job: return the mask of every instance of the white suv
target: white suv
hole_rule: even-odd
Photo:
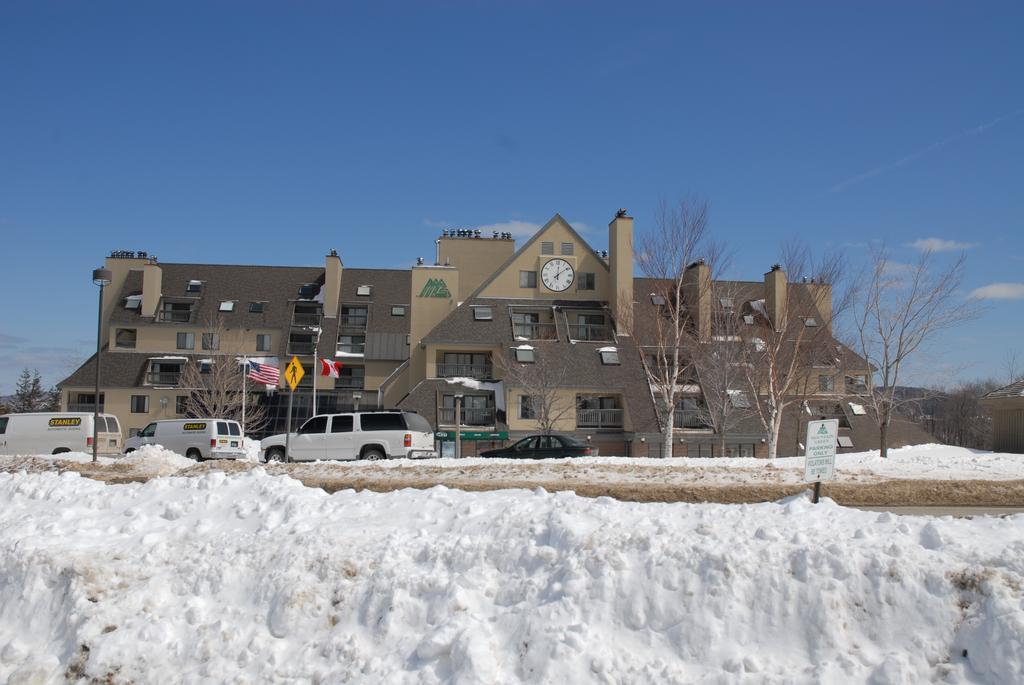
[[[388,458],[424,458],[437,456],[431,426],[424,418],[415,413],[395,411],[367,411],[314,416],[305,422],[296,433],[291,433],[288,456],[290,461],[309,461],[326,459],[349,460],[359,459],[374,460]],[[267,461],[285,461],[285,434],[278,434],[262,440],[261,449]]]

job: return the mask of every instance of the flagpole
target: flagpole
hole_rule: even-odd
[[[247,381],[248,371],[249,373],[247,355],[243,355],[243,384],[242,407],[242,420],[241,422],[242,436],[244,439],[246,426],[246,411]]]

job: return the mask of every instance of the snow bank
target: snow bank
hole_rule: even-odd
[[[143,445],[120,460],[120,464],[135,470],[151,473],[155,476],[163,476],[172,475],[181,470],[195,466],[196,462],[159,445],[152,444],[150,445]]]
[[[754,682],[1004,683],[1024,681],[1024,516],[962,520],[897,517],[810,503],[803,497],[775,504],[729,506],[636,504],[535,491],[468,493],[438,487],[427,491],[325,493],[257,468],[238,477],[222,474],[110,486],[72,474],[0,475],[0,682],[59,682],[81,678],[107,682],[611,683]]]

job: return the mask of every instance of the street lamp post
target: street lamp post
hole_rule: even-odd
[[[94,417],[92,443],[92,462],[98,462],[98,428],[99,410],[101,367],[102,316],[103,294],[104,287],[112,282],[112,275],[110,270],[103,268],[93,270],[92,276],[94,285],[99,286],[97,333],[95,372]]]

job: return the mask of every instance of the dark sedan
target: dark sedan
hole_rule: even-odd
[[[576,439],[568,436],[556,435],[534,435],[522,439],[508,447],[484,451],[478,456],[485,457],[515,458],[528,459],[559,458],[593,456],[595,452],[592,448]]]

